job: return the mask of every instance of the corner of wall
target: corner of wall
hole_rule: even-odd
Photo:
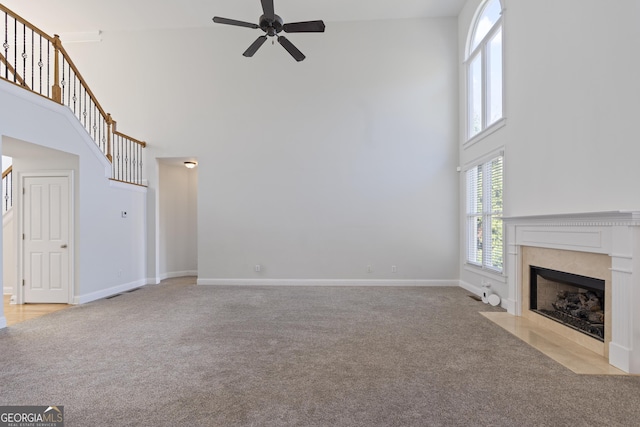
[[[465,280],[460,280],[460,287],[478,296],[482,296],[482,289],[479,287],[464,281]]]
[[[82,295],[78,295],[74,297],[73,304],[76,305],[83,304],[112,296],[120,293],[129,291],[146,285],[146,280],[140,280],[124,284],[101,290],[87,294]]]

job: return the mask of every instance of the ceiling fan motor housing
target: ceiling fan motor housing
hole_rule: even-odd
[[[282,18],[278,15],[274,15],[274,19],[269,18],[265,15],[260,16],[259,24],[260,28],[269,36],[275,36],[282,31],[284,22]]]

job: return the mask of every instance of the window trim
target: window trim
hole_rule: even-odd
[[[466,148],[494,132],[506,124],[506,100],[504,86],[505,86],[504,59],[505,52],[504,41],[504,13],[506,9],[503,4],[503,0],[497,0],[501,8],[500,16],[496,21],[492,27],[472,51],[471,48],[480,18],[485,9],[489,0],[485,0],[477,10],[472,22],[472,26],[468,34],[467,43],[465,50],[465,58],[463,62],[465,73],[465,133],[465,141],[462,145]],[[502,30],[502,59],[501,63],[502,71],[502,117],[488,125],[489,101],[487,94],[489,70],[490,70],[488,59],[489,43],[497,33]],[[481,128],[478,133],[471,135],[472,124],[471,122],[472,114],[471,91],[473,87],[471,83],[472,76],[470,70],[470,65],[477,56],[480,55],[482,76],[481,81],[481,97],[482,107]]]
[[[507,274],[505,268],[503,268],[503,272],[498,272],[494,270],[487,269],[479,267],[475,264],[469,263],[465,261],[463,267],[465,271],[471,272],[488,278],[494,280],[498,281],[500,283],[506,283]]]
[[[507,121],[506,117],[503,117],[495,122],[485,129],[477,134],[475,136],[468,140],[463,144],[463,148],[467,148],[476,143],[500,129],[505,126]]]

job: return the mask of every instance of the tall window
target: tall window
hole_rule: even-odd
[[[468,84],[467,103],[468,109],[467,117],[468,140],[503,118],[503,74],[502,41],[502,8],[500,0],[488,0],[483,4],[474,22],[470,36],[466,61]]]
[[[467,207],[467,263],[475,265],[499,273],[503,272],[503,223],[502,219],[503,203],[503,157],[501,155],[466,171]]]

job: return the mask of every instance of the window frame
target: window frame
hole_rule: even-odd
[[[504,221],[503,217],[504,211],[504,166],[505,160],[504,151],[500,150],[469,164],[464,170],[465,206],[465,257],[464,264],[470,268],[495,275],[505,276],[505,247],[506,246]],[[501,174],[500,179],[502,183],[501,199],[500,203],[501,207],[500,211],[493,211],[491,202],[492,174],[491,170],[493,161],[501,159]],[[497,268],[491,263],[493,250],[492,240],[487,240],[486,236],[491,236],[492,222],[495,218],[500,220],[502,231],[502,240],[501,267]],[[471,209],[471,189],[469,177],[469,172],[478,169],[480,166],[482,171],[482,199],[480,212],[477,208],[477,197],[473,197],[474,201],[474,209]],[[480,217],[482,226],[482,252],[481,261],[477,262],[473,258],[477,259],[477,247],[478,243],[476,222]],[[476,255],[471,256],[472,252]],[[479,188],[476,184],[474,187]]]
[[[469,31],[464,63],[466,91],[465,144],[465,148],[499,129],[506,124],[505,105],[504,40],[504,13],[505,9],[501,0],[497,0],[501,9],[499,17],[484,37],[480,40],[475,48],[471,50],[478,27],[484,11],[491,0],[485,0],[478,8]],[[491,42],[499,31],[502,35],[500,69],[501,73],[501,117],[489,123],[490,119],[489,114],[491,110],[490,105],[491,98],[489,92],[491,76],[490,58]],[[471,70],[472,65],[479,55],[481,63],[480,68],[481,72],[480,85],[481,109],[480,128],[477,133],[472,134],[473,126],[473,92],[474,86],[472,81],[473,77]]]

